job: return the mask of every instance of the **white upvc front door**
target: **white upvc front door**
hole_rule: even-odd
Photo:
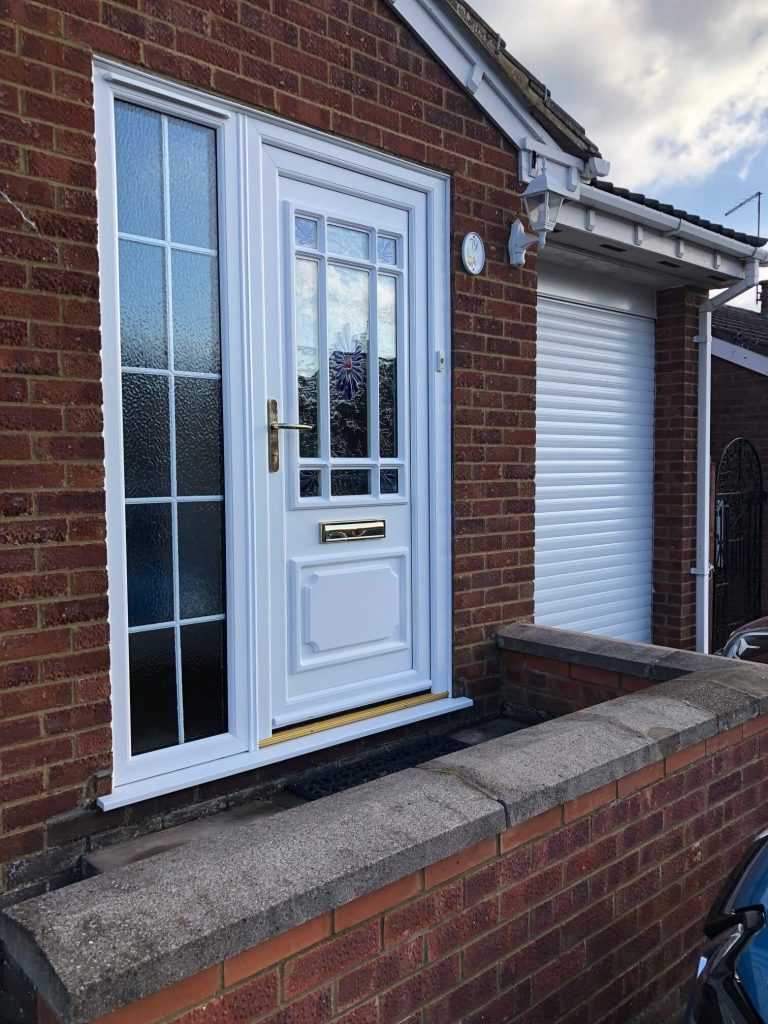
[[[446,177],[109,62],[95,62],[103,353],[114,756],[113,792],[98,802],[112,808],[465,707],[471,702],[451,696],[448,183]]]
[[[271,146],[263,147],[263,235],[272,241],[272,256],[264,265],[266,293],[271,299],[265,315],[265,405],[286,429],[263,424],[267,460],[264,490],[268,500],[270,665],[260,663],[269,680],[270,712],[259,731],[260,741],[281,728],[431,689],[430,619],[429,422],[426,303],[417,301],[427,290],[427,205],[424,193]]]

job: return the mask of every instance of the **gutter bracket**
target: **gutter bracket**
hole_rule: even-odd
[[[475,63],[472,68],[468,79],[466,83],[466,87],[471,94],[475,95],[483,82],[484,74],[483,68],[479,64]]]
[[[670,229],[662,231],[661,234],[664,237],[675,237],[682,228],[683,224],[683,219],[682,217],[678,219],[678,224],[674,227]]]

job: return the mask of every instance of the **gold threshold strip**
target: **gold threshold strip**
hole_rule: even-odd
[[[435,701],[448,698],[448,691],[440,693],[426,693],[376,706],[342,714],[316,722],[285,729],[269,737],[259,741],[258,746],[262,748],[361,721]]]

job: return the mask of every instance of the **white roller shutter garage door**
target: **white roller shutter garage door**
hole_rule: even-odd
[[[535,531],[535,621],[540,624],[647,642],[651,639],[654,364],[654,329],[653,320],[584,304],[541,296],[538,306],[536,504]]]

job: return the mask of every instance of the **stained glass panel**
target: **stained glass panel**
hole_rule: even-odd
[[[318,224],[317,220],[297,215],[295,219],[295,244],[300,247],[307,248],[316,249],[318,245]]]
[[[319,497],[321,492],[321,473],[317,470],[301,470],[299,474],[299,481],[300,497],[304,498]]]
[[[350,258],[368,260],[369,256],[370,237],[368,232],[356,229],[329,224],[327,228],[327,248],[329,253]]]
[[[399,472],[397,469],[389,468],[387,469],[382,469],[380,473],[380,490],[381,494],[397,494],[399,491]]]
[[[380,235],[377,240],[377,249],[378,261],[384,264],[393,265],[397,265],[397,241],[395,238]]]
[[[327,270],[328,343],[329,347],[331,447],[332,457],[357,458],[368,456],[368,406],[369,398],[368,373],[370,278],[368,271],[329,264]]]

